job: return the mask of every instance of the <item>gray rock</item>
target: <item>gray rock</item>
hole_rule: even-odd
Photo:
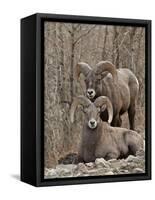
[[[45,168],[45,178],[54,178],[73,177],[93,176],[99,175],[97,176],[112,175],[122,174],[139,173],[144,173],[145,171],[145,154],[144,150],[139,150],[141,151],[137,152],[137,156],[130,155],[128,158],[124,159],[116,160],[118,159],[112,159],[108,161],[104,160],[106,159],[100,158],[96,159],[95,162],[86,163],[70,164],[58,164],[55,169],[49,168]]]
[[[91,163],[85,163],[85,164],[89,169],[93,169],[95,165],[93,162],[89,162]]]
[[[107,161],[110,163],[108,163],[111,169],[112,168],[119,168],[120,166],[120,160],[114,159]]]
[[[103,175],[107,172],[109,172],[110,168],[99,167],[99,169],[98,167],[96,171],[97,175]]]
[[[125,160],[128,162],[138,162],[140,160],[138,158],[132,155],[129,155],[127,159]]]
[[[56,172],[60,177],[73,176],[74,173],[77,168],[77,166],[72,164],[65,165],[63,164],[59,164],[61,165],[57,165],[56,170]]]
[[[114,163],[119,161],[116,159],[111,159],[107,162]]]
[[[134,170],[133,168],[133,173],[144,173],[144,170],[140,168],[135,168]]]
[[[45,176],[47,176],[50,170],[51,169],[45,168],[44,171]]]
[[[86,173],[88,173],[88,170],[84,163],[79,163],[78,166],[78,171],[79,171],[85,174]]]
[[[119,168],[113,168],[112,171],[114,174],[119,174],[120,170]]]
[[[123,174],[128,174],[129,172],[129,171],[125,169],[121,169],[119,172]]]
[[[79,172],[78,172],[74,174],[74,177],[82,177],[83,175],[83,173]]]
[[[54,178],[58,177],[58,174],[56,173],[56,169],[46,169],[45,176],[47,178]]]
[[[108,161],[107,161],[103,158],[98,158],[95,160],[95,164],[98,168],[99,167],[109,168],[109,164]]]
[[[113,175],[115,174],[111,171],[107,172],[103,175]]]
[[[90,171],[89,169],[89,174],[92,175],[97,175],[98,171],[97,169],[91,169]]]
[[[125,160],[124,162],[120,162],[120,169],[124,169],[127,168],[128,164]]]
[[[145,153],[143,149],[142,149],[138,151],[137,150],[136,156],[140,157],[144,157],[145,155]]]

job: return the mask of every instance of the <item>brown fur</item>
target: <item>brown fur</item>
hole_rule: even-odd
[[[91,130],[85,123],[83,130],[81,144],[78,155],[79,159],[78,161],[81,162],[94,162],[96,158],[103,158],[107,160],[112,159],[126,158],[129,155],[136,155],[136,152],[142,148],[143,144],[143,140],[142,138],[137,132],[123,128],[116,127],[112,127],[106,122],[101,121],[98,125],[98,126],[95,130]]]
[[[86,90],[86,92],[88,88],[92,88],[96,93],[95,97],[89,100],[93,101],[98,97],[103,95],[109,97],[109,98],[112,103],[114,116],[113,114],[113,120],[111,124],[112,126],[116,126],[120,127],[122,122],[121,119],[121,115],[127,111],[128,113],[130,125],[130,129],[135,130],[134,117],[135,119],[136,102],[138,94],[139,86],[138,81],[135,75],[128,69],[124,68],[118,69],[116,70],[113,65],[109,62],[106,63],[110,63],[113,67],[114,72],[113,75],[107,72],[102,73],[100,69],[100,74],[96,74],[96,68],[92,69],[90,67],[85,70],[85,72],[82,68],[81,73],[83,73],[85,77]],[[107,121],[108,115],[107,116],[107,111],[103,112],[102,112],[100,117],[103,121]],[[80,74],[80,70],[77,66],[79,72],[78,75]],[[82,67],[86,69],[86,65]],[[80,64],[77,65],[80,66]]]
[[[135,155],[138,150],[143,147],[143,140],[141,136],[136,132],[125,128],[114,127],[110,126],[107,122],[103,122],[97,114],[98,112],[98,107],[94,104],[97,102],[97,98],[95,103],[93,103],[91,102],[89,106],[87,104],[87,108],[86,110],[84,105],[85,119],[85,121],[83,127],[81,143],[79,150],[78,157],[78,162],[91,162],[95,161],[96,158],[104,158],[107,160],[112,159],[125,158],[130,154]],[[97,123],[97,127],[95,129],[91,129],[88,125],[89,120],[91,119],[93,118],[95,119]],[[75,110],[75,108],[73,113],[74,115]],[[100,96],[98,99],[101,98]]]

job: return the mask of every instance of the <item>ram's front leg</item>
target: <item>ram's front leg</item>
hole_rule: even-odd
[[[121,116],[120,118],[119,114],[115,116],[114,117],[112,121],[111,126],[116,127],[121,127],[122,123]]]

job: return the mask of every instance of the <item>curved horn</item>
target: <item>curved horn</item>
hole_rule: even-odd
[[[109,119],[108,117],[108,121],[109,125],[112,121],[113,117],[113,108],[111,102],[108,97],[102,96],[101,96],[97,98],[94,103],[96,107],[103,107],[101,106],[106,105],[106,107],[108,111]]]
[[[104,72],[108,72],[112,74],[114,81],[117,81],[117,73],[116,68],[111,62],[107,61],[100,61],[96,66],[95,70],[95,74],[98,75],[100,75]]]
[[[72,124],[74,121],[74,114],[78,105],[83,105],[84,107],[90,105],[91,103],[91,101],[87,98],[84,96],[77,96],[79,97],[75,97],[71,106],[70,116]]]
[[[85,76],[89,75],[88,74],[92,69],[88,64],[83,62],[79,62],[77,65],[76,70],[76,76],[78,79],[81,73]]]

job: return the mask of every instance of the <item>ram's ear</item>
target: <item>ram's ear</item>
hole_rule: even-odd
[[[106,108],[106,105],[103,105],[100,110],[100,112],[104,112]]]

